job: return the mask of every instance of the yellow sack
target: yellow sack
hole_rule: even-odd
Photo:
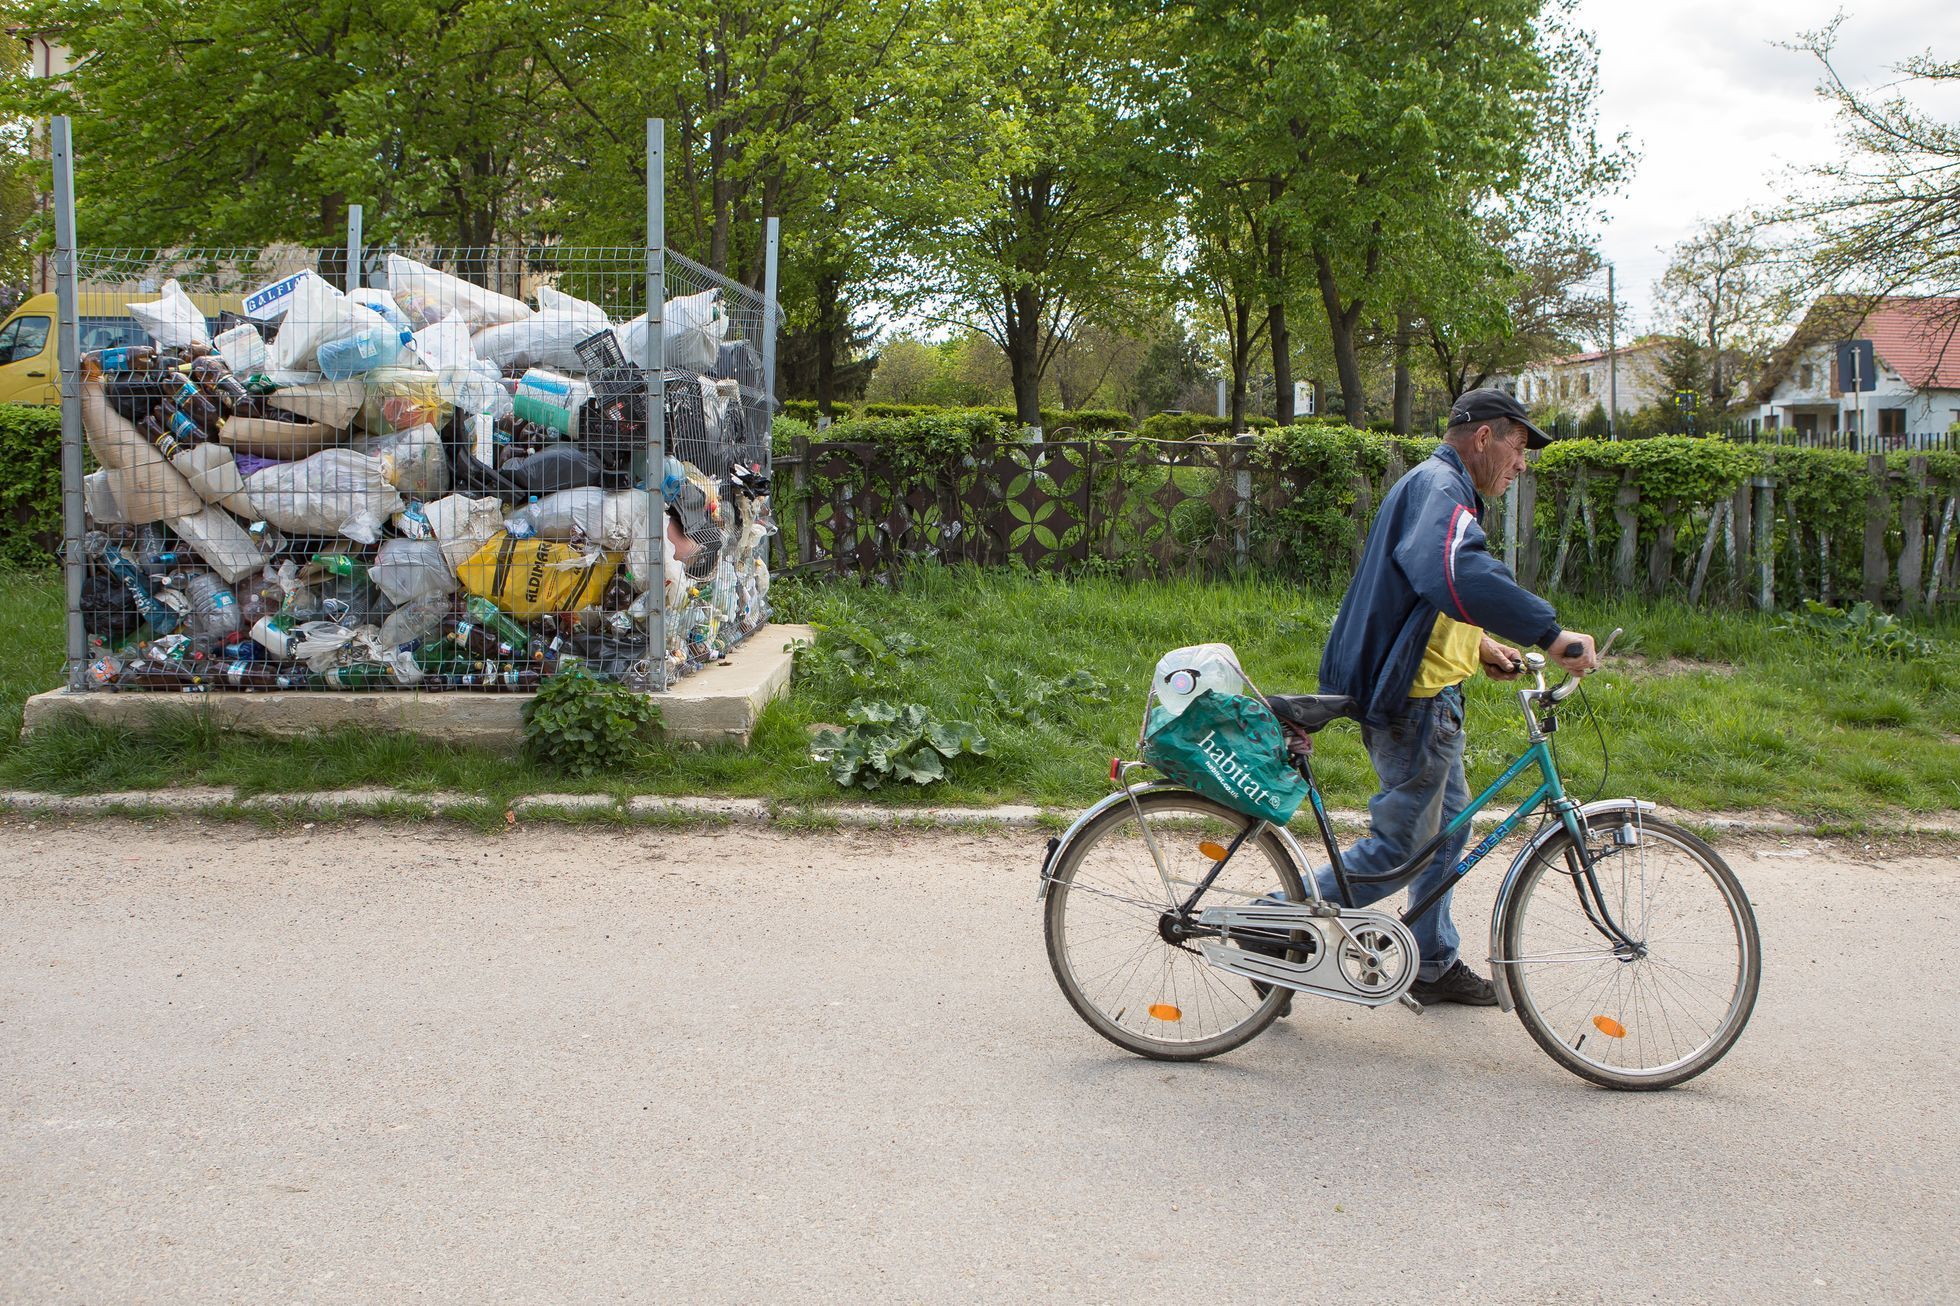
[[[610,553],[580,551],[563,542],[534,538],[515,538],[499,530],[458,569],[458,578],[469,593],[486,599],[507,613],[524,618],[571,611],[597,603],[618,567],[618,556]]]

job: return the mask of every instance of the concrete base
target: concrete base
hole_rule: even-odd
[[[219,692],[191,695],[158,692],[74,693],[62,690],[35,695],[24,704],[23,736],[65,713],[75,713],[92,722],[140,729],[162,712],[206,714],[223,728],[286,737],[347,726],[412,733],[449,743],[513,749],[522,741],[522,708],[533,695],[458,692],[370,691],[332,692]],[[788,692],[792,660],[788,647],[794,640],[814,638],[809,627],[771,624],[760,629],[734,651],[727,666],[709,666],[659,695],[664,737],[670,741],[747,744],[763,707]]]

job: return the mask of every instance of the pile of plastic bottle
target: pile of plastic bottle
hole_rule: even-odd
[[[246,295],[210,329],[173,283],[140,320],[157,345],[92,353],[82,359],[82,420],[97,467],[84,482],[89,517],[82,616],[90,647],[85,683],[100,690],[418,689],[517,692],[570,665],[641,689],[716,661],[768,619],[769,482],[759,364],[746,342],[725,340],[715,292],[666,306],[668,355],[687,365],[658,373],[671,451],[654,477],[647,454],[648,374],[623,360],[645,348],[645,318],[614,324],[592,306],[541,287],[538,310],[407,260],[390,259],[387,288],[342,295],[308,272]],[[651,639],[659,596],[666,602],[662,646]]]

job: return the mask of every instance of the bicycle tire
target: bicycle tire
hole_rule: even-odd
[[[1203,1060],[1240,1047],[1271,1025],[1291,998],[1291,989],[1268,989],[1211,967],[1193,948],[1166,940],[1158,927],[1162,912],[1173,905],[1138,830],[1138,814],[1128,802],[1112,805],[1072,840],[1052,867],[1044,903],[1044,936],[1051,968],[1070,1005],[1093,1030],[1125,1050],[1154,1060]],[[1164,787],[1136,794],[1146,828],[1163,836],[1157,841],[1181,886],[1195,887],[1211,860],[1191,865],[1201,834],[1180,829],[1187,817],[1207,836],[1228,839],[1250,819],[1192,791]],[[1239,902],[1280,890],[1294,902],[1305,898],[1299,867],[1270,827],[1238,850],[1206,902]],[[1112,946],[1092,950],[1088,934],[1099,927]],[[1162,1006],[1178,1013],[1167,1021],[1153,1013]],[[1136,847],[1120,847],[1127,828]],[[1247,872],[1256,857],[1263,867]]]
[[[1576,846],[1568,833],[1555,836],[1523,870],[1500,923],[1500,943],[1518,1018],[1540,1047],[1565,1069],[1595,1084],[1618,1090],[1649,1091],[1670,1088],[1705,1072],[1730,1050],[1750,1019],[1760,984],[1760,935],[1746,892],[1724,860],[1702,840],[1673,824],[1642,816],[1637,845],[1607,844],[1595,855],[1595,874],[1617,920],[1645,950],[1638,956],[1624,956],[1592,922],[1578,893]],[[1669,872],[1666,863],[1699,871],[1701,877],[1679,876],[1666,905],[1661,902]]]

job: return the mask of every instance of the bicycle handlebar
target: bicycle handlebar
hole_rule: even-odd
[[[1545,687],[1543,672],[1543,659],[1539,656],[1536,670],[1538,678],[1537,694],[1554,704],[1562,702],[1576,691],[1583,677],[1578,675],[1571,675],[1563,682],[1549,690]],[[1596,652],[1596,658],[1602,662],[1613,645],[1623,632],[1623,628],[1615,628]],[[1566,656],[1575,656],[1581,646],[1574,643],[1565,650]]]

